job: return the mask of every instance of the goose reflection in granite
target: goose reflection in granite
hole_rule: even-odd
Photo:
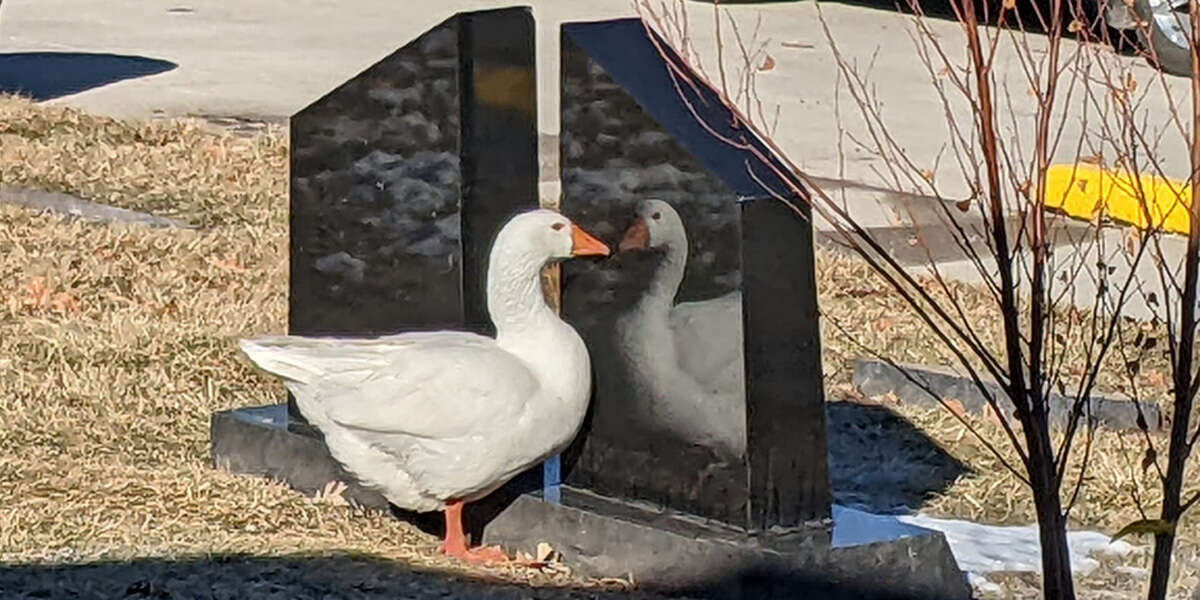
[[[613,332],[620,357],[632,384],[639,419],[670,431],[688,442],[713,448],[732,458],[744,456],[746,444],[743,355],[742,350],[741,293],[736,290],[714,298],[674,303],[684,277],[688,256],[687,230],[677,211],[665,201],[650,199],[637,204],[637,215],[620,242],[620,252],[649,251],[656,254],[647,289],[637,302],[614,320]]]
[[[743,366],[740,357],[743,336],[740,309],[728,308],[719,317],[706,310],[689,319],[692,309],[730,305],[742,288],[742,210],[737,193],[703,164],[590,56],[567,39],[563,47],[563,87],[560,150],[563,212],[616,248],[640,216],[646,221],[644,248],[616,252],[610,260],[563,265],[563,314],[590,347],[595,381],[588,433],[566,458],[566,481],[574,486],[663,505],[730,522],[745,518],[746,488],[728,483],[746,480],[747,434]],[[676,219],[672,231],[649,221],[655,212]],[[626,465],[617,473],[611,464]]]

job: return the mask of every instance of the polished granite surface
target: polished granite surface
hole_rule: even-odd
[[[797,527],[829,516],[829,494],[810,222],[771,196],[781,194],[802,205],[772,159],[764,147],[746,142],[724,143],[749,135],[702,82],[686,79],[686,67],[635,19],[564,25],[562,42],[561,161],[564,212],[615,247],[639,220],[647,226],[649,250],[621,252],[608,261],[568,263],[564,269],[564,315],[588,342],[596,374],[592,409],[586,432],[566,456],[567,483],[614,496],[642,500],[750,529],[775,526]]]
[[[485,258],[498,227],[514,212],[536,206],[536,133],[532,19],[528,9],[507,9],[457,15],[376,63],[294,116],[291,121],[291,277],[289,328],[292,333],[310,335],[372,335],[411,330],[452,328],[487,329],[482,294]]]

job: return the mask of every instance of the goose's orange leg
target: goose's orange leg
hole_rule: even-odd
[[[446,530],[445,538],[441,547],[443,553],[468,562],[481,563],[507,562],[509,560],[506,554],[498,547],[484,547],[473,549],[468,549],[467,542],[462,523],[462,512],[464,503],[460,500],[448,501],[444,510]]]

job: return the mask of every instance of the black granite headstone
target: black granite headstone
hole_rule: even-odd
[[[811,225],[805,203],[781,177],[787,170],[673,51],[638,19],[564,25],[562,39],[562,116],[561,161],[564,213],[616,247],[639,212],[650,231],[650,252],[626,252],[609,261],[565,264],[564,315],[585,337],[593,359],[596,382],[588,428],[566,460],[567,484],[617,498],[642,500],[749,530],[793,529],[831,516]]]
[[[291,253],[289,299],[289,334],[369,336],[416,330],[461,329],[490,333],[484,290],[484,277],[492,239],[509,216],[538,206],[533,18],[527,7],[458,14],[381,60],[293,116],[291,120]],[[292,419],[302,420],[292,406]]]
[[[562,64],[562,207],[566,214],[616,247],[636,217],[657,224],[642,233],[647,249],[600,262],[567,261],[562,292],[564,316],[583,334],[593,359],[595,387],[588,422],[565,458],[566,485],[532,493],[541,474],[532,469],[473,507],[469,528],[489,542],[527,551],[547,541],[584,575],[635,576],[642,586],[733,598],[804,594],[814,598],[966,598],[970,592],[941,535],[922,530],[837,533],[826,525],[831,514],[811,227],[799,188],[782,165],[657,36],[636,19],[564,25]],[[292,118],[290,334],[368,336],[411,330],[461,329],[490,333],[482,282],[492,239],[508,216],[538,206],[533,21],[527,8],[457,14],[315,102]],[[212,455],[217,467],[281,479],[310,494],[334,480],[350,479],[293,409],[280,406],[223,411],[212,416]],[[381,496],[350,481],[348,497],[367,506],[388,506]]]

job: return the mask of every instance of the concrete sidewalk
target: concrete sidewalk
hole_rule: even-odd
[[[309,0],[106,0],[7,0],[0,9],[0,55],[44,50],[129,55],[174,63],[178,67],[160,74],[121,81],[54,100],[113,116],[204,115],[283,119],[454,12],[515,4],[501,0],[358,0],[353,6]],[[749,33],[761,15],[761,32],[776,68],[759,76],[758,87],[765,107],[781,106],[776,141],[793,160],[816,176],[894,187],[883,161],[846,138],[839,148],[842,131],[869,140],[856,104],[839,86],[836,65],[815,3],[793,3],[729,6],[729,14]],[[857,63],[876,88],[889,131],[914,164],[934,172],[945,197],[963,197],[968,192],[948,147],[947,112],[915,50],[911,20],[892,11],[847,4],[823,3],[819,7],[845,60]],[[554,61],[560,22],[612,18],[635,14],[630,0],[531,0],[538,27],[542,61]],[[1032,143],[1034,99],[1026,93],[1025,73],[1007,41],[997,57],[997,83],[1008,88],[1017,126],[1002,120],[1002,136],[1020,135],[1027,147]],[[711,4],[689,3],[692,35],[714,79],[716,38]],[[1079,140],[1097,136],[1084,122],[1084,101],[1078,93],[1070,102],[1057,159],[1074,163]],[[1187,153],[1180,136],[1168,134],[1159,153],[1173,175],[1187,174]],[[928,21],[939,40],[960,60],[963,34],[957,23],[934,19]],[[1166,96],[1156,92],[1147,94],[1141,105],[1152,127],[1169,126]],[[1162,87],[1151,81],[1154,71],[1135,58],[1118,58],[1133,67],[1143,90]],[[970,116],[962,102],[951,102],[949,114],[966,128]],[[1166,88],[1186,100],[1187,81],[1170,77]],[[541,114],[542,131],[557,132],[557,114]],[[558,96],[552,81],[541,81],[541,94],[551,103]],[[730,75],[742,58],[732,47],[725,53]],[[1030,35],[1027,42],[1036,48],[1046,42],[1042,35]],[[726,42],[733,35],[726,19]]]

